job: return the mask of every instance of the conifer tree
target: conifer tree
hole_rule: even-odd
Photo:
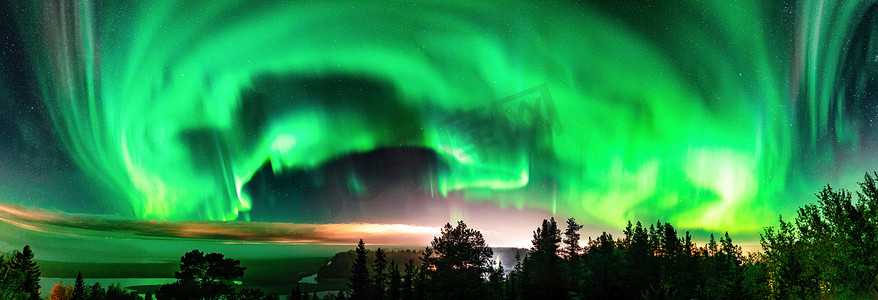
[[[711,232],[707,246],[707,252],[706,256],[711,257],[715,256],[718,252],[718,247],[717,243],[713,234]]]
[[[435,271],[431,273],[431,280],[429,289],[435,293],[426,292],[427,299],[469,299],[485,297],[484,277],[490,270],[489,260],[493,255],[493,251],[486,243],[480,231],[468,227],[463,221],[459,221],[456,227],[452,227],[449,222],[444,226],[439,237],[435,237],[431,243],[432,248],[436,255],[427,257],[426,260]]]
[[[89,289],[89,299],[92,300],[101,300],[105,299],[106,295],[106,290],[101,287],[100,283],[96,282]]]
[[[81,272],[78,272],[74,287],[73,286],[72,300],[85,300],[86,298],[87,293],[86,288]]]
[[[562,236],[553,217],[549,220],[543,220],[542,225],[533,232],[533,236],[531,252],[524,262],[524,271],[526,279],[524,293],[524,298],[538,299],[558,299],[562,297],[566,294],[564,290],[560,272],[560,260],[559,255]]]
[[[490,292],[491,299],[504,299],[504,293],[505,281],[504,270],[502,265],[502,261],[498,261],[495,266],[491,268],[488,277],[488,284]]]
[[[413,290],[416,268],[413,260],[409,260],[404,267],[405,274],[402,281],[401,292],[402,299],[407,300],[414,300],[414,295]]]
[[[429,282],[432,278],[434,272],[432,269],[431,264],[434,254],[432,247],[426,247],[419,257],[421,263],[418,267],[413,286],[414,298],[420,300],[425,299],[427,292],[432,288]]]
[[[564,253],[566,260],[564,264],[564,270],[567,288],[567,290],[574,291],[578,291],[578,285],[582,278],[581,257],[583,249],[580,245],[581,234],[579,232],[583,227],[583,225],[578,224],[574,218],[567,218],[567,227],[564,233],[564,237],[563,241],[564,247]]]
[[[400,300],[401,298],[402,279],[399,267],[395,261],[391,261],[389,268],[389,281],[387,295],[389,300]]]
[[[356,251],[356,257],[352,269],[352,273],[350,281],[348,285],[351,290],[351,299],[360,300],[369,299],[369,295],[371,292],[369,288],[369,277],[366,257],[368,252],[368,251],[365,247],[365,242],[361,239],[358,244]]]
[[[40,286],[39,282],[41,273],[34,259],[34,254],[28,244],[24,247],[22,252],[15,252],[13,256],[13,269],[21,273],[23,277],[23,280],[21,285],[24,292],[28,294],[28,300],[40,300]]]
[[[566,257],[572,261],[577,259],[582,252],[582,248],[579,244],[581,238],[581,234],[579,232],[584,226],[577,223],[574,218],[567,218],[567,228],[564,233],[564,237],[563,241],[565,248],[564,248]]]
[[[387,274],[386,269],[387,267],[386,252],[379,247],[375,252],[376,259],[373,263],[374,277],[375,299],[380,300],[384,299],[384,297],[387,281]]]

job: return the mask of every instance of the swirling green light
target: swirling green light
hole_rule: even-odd
[[[837,6],[840,12],[827,12],[819,2],[787,6],[754,1],[677,4],[659,10],[669,14],[646,20],[637,14],[625,15],[630,7],[549,5],[542,3],[390,3],[318,1],[280,4],[244,1],[107,3],[99,6],[85,1],[67,8],[62,0],[24,10],[22,27],[42,26],[41,35],[30,37],[46,103],[70,153],[88,173],[128,199],[137,218],[230,220],[252,206],[242,187],[263,164],[270,163],[275,172],[287,168],[312,168],[342,155],[384,147],[413,146],[432,148],[451,165],[438,181],[441,194],[462,193],[469,201],[486,201],[522,209],[545,209],[601,224],[623,224],[625,220],[660,218],[686,228],[749,230],[761,227],[792,206],[780,199],[810,188],[820,179],[803,177],[791,163],[800,154],[800,136],[811,136],[807,143],[816,144],[828,123],[835,71],[847,34],[820,23],[830,16],[843,25],[856,18],[861,5]],[[414,114],[408,124],[380,114],[381,107],[368,111],[321,107],[298,97],[293,86],[267,92],[289,97],[290,105],[277,108],[265,127],[255,131],[247,128],[241,111],[248,98],[242,97],[265,77],[334,76],[339,74],[372,78],[392,84],[398,103]],[[558,113],[551,128],[512,148],[486,149],[463,128],[445,122],[458,111],[472,112],[503,98],[545,84]],[[796,118],[799,98],[808,100],[808,118]],[[550,186],[535,185],[534,178],[556,183]]]

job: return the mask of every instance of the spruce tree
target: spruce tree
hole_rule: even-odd
[[[413,300],[414,298],[413,288],[414,284],[414,279],[416,274],[416,268],[413,260],[410,259],[404,266],[405,274],[403,278],[401,289],[401,293],[402,299],[407,300]]]
[[[707,246],[707,255],[705,256],[711,257],[715,257],[718,252],[718,247],[714,236],[711,232]]]
[[[626,227],[623,231],[625,237],[624,238],[619,246],[624,249],[628,250],[633,242],[634,236],[634,228],[631,221],[629,220]]]
[[[617,246],[611,234],[604,232],[595,240],[590,239],[588,249],[588,259],[585,260],[587,270],[584,281],[585,286],[581,290],[587,296],[583,298],[600,299],[613,299],[624,298],[622,293],[623,289],[620,283],[620,272],[621,266],[619,258],[617,254]],[[632,287],[625,287],[626,290]]]
[[[87,293],[86,288],[81,272],[78,272],[74,287],[73,286],[73,291],[71,300],[85,300],[86,298]]]
[[[368,252],[368,251],[365,247],[365,242],[361,239],[358,244],[356,251],[356,257],[352,269],[352,273],[349,285],[348,286],[351,290],[351,299],[356,300],[360,300],[369,299],[370,290],[369,287],[369,277],[366,257]]]
[[[696,246],[692,240],[691,232],[686,231],[680,247],[675,269],[674,270],[678,273],[674,275],[675,286],[680,292],[677,296],[687,299],[693,299],[698,297],[697,291],[700,286],[699,281],[704,278],[697,273],[700,257],[698,254]]]
[[[504,299],[504,291],[505,279],[503,266],[501,261],[497,261],[496,267],[491,267],[488,276],[488,282],[489,292],[492,299]]]
[[[400,300],[401,298],[402,279],[399,268],[395,261],[391,261],[389,269],[389,281],[387,294],[389,300]]]
[[[622,291],[622,297],[632,299],[641,297],[641,292],[647,289],[651,283],[650,273],[652,273],[654,256],[654,249],[650,246],[648,230],[643,227],[642,223],[638,221],[632,231],[629,247],[625,253],[625,257],[622,261],[624,265],[620,270],[621,281],[620,286],[627,287]]]
[[[380,248],[378,248],[375,253],[376,258],[373,263],[374,277],[375,299],[379,300],[384,299],[385,289],[387,278],[386,270],[387,266],[386,253]]]
[[[564,233],[564,237],[563,241],[564,247],[564,254],[566,258],[564,271],[566,275],[563,277],[566,279],[567,289],[571,291],[579,291],[578,286],[582,278],[581,258],[583,249],[580,245],[581,234],[579,232],[583,227],[583,225],[578,224],[574,218],[567,218],[567,227]]]
[[[506,279],[506,291],[505,289],[506,298],[504,299],[512,300],[521,298],[521,291],[523,283],[523,270],[521,254],[520,250],[516,250],[514,258],[516,262],[513,269],[509,274]]]
[[[34,255],[29,245],[25,245],[22,252],[15,252],[13,260],[13,268],[23,275],[22,288],[28,295],[28,300],[40,300],[40,286],[39,282],[41,273],[34,259]]]
[[[418,267],[413,285],[414,299],[420,300],[425,299],[426,295],[434,288],[430,285],[430,281],[435,273],[432,269],[431,262],[435,253],[431,247],[426,247],[419,257],[421,263]]]

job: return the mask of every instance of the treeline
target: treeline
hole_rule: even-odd
[[[62,282],[58,282],[50,291],[49,300],[143,300],[144,298],[135,293],[122,288],[120,284],[110,284],[105,290],[98,282],[88,287],[84,282],[81,272],[77,274],[74,286],[69,284],[65,287]],[[146,300],[152,300],[151,294],[147,294]]]
[[[0,299],[7,300],[38,300],[42,299],[59,300],[142,300],[143,298],[132,292],[127,291],[117,284],[113,284],[105,289],[98,283],[86,287],[81,273],[78,274],[74,285],[63,286],[61,282],[54,286],[48,297],[41,297],[40,292],[40,277],[41,273],[37,264],[34,260],[34,254],[30,247],[26,245],[22,251],[14,251],[10,256],[0,256]]]
[[[580,225],[572,218],[568,219],[563,234],[555,219],[551,218],[542,222],[533,233],[532,246],[524,257],[519,257],[513,270],[504,270],[500,261],[492,261],[493,252],[486,244],[480,232],[470,228],[461,220],[455,227],[447,223],[442,231],[422,253],[418,261],[411,260],[401,268],[393,264],[387,266],[382,248],[375,250],[376,260],[370,265],[366,263],[367,249],[362,241],[358,246],[349,286],[352,299],[556,299],[575,298],[598,299],[631,299],[654,298],[675,299],[744,297],[749,298],[766,298],[770,292],[765,268],[759,266],[759,256],[744,256],[739,246],[734,245],[727,233],[717,242],[712,235],[706,246],[697,246],[687,231],[681,238],[671,224],[658,222],[647,227],[639,223],[627,225],[623,237],[617,239],[605,232],[596,239],[589,240],[585,248],[580,247]]]
[[[341,252],[337,253],[330,259],[328,263],[319,268],[316,279],[319,281],[325,281],[329,280],[333,281],[338,280],[344,282],[348,280],[351,274],[351,269],[357,254],[353,249],[349,251]],[[421,251],[409,249],[394,249],[385,252],[386,256],[385,259],[398,265],[403,265],[410,260],[417,260],[421,253]],[[367,264],[372,264],[376,258],[373,251],[367,257]]]
[[[568,219],[563,233],[554,219],[543,220],[533,233],[532,246],[524,257],[519,257],[513,270],[504,270],[499,262],[491,261],[492,253],[480,233],[460,221],[455,227],[448,223],[416,260],[412,259],[401,267],[394,263],[388,264],[382,249],[377,248],[374,262],[367,263],[367,250],[362,239],[357,247],[349,285],[352,299],[590,299],[752,299],[853,298],[878,298],[878,173],[865,175],[855,200],[850,192],[826,187],[816,195],[818,202],[800,207],[794,222],[785,222],[781,216],[778,228],[768,227],[760,234],[762,251],[745,255],[726,232],[717,241],[713,234],[705,245],[696,245],[688,231],[680,235],[671,224],[659,222],[646,226],[639,222],[627,224],[621,237],[616,238],[605,232],[595,239],[590,239],[584,248],[580,247],[581,227],[573,218]]]

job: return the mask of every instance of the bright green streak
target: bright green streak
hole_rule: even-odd
[[[744,1],[733,6],[714,1],[692,4],[691,13],[662,17],[664,28],[629,24],[596,9],[514,3],[465,5],[318,1],[311,3],[255,4],[251,1],[145,2],[105,5],[97,15],[89,5],[80,5],[71,18],[54,23],[42,35],[59,46],[46,50],[33,46],[34,57],[39,62],[44,96],[70,153],[88,173],[127,198],[138,218],[230,220],[251,206],[241,188],[266,161],[277,171],[284,168],[310,168],[347,153],[401,145],[424,146],[444,154],[452,168],[438,179],[441,193],[462,192],[470,201],[486,201],[522,209],[545,209],[596,224],[620,225],[627,220],[660,218],[686,228],[750,230],[763,226],[791,208],[786,198],[822,182],[814,178],[790,177],[797,129],[816,134],[828,126],[822,100],[830,90],[818,75],[839,55],[837,48],[821,54],[822,45],[837,45],[843,34],[805,44],[804,76],[799,79],[794,46],[784,42],[798,34],[772,15],[781,13],[761,1]],[[406,129],[378,130],[372,127],[373,112],[338,111],[306,106],[276,118],[258,133],[241,130],[242,91],[251,88],[259,75],[322,75],[347,74],[378,78],[393,84],[404,105],[419,113],[421,138],[399,138]],[[442,115],[430,109],[472,109],[545,83],[554,99],[563,133],[547,138],[549,153],[558,165],[543,169],[557,184],[557,190],[531,185],[533,153],[525,149],[490,150],[484,158],[471,151],[453,151],[440,134],[466,130],[445,128]],[[808,128],[796,128],[793,112],[799,84],[807,87],[804,98],[816,104]],[[820,18],[823,11],[810,4],[795,8],[800,19]],[[465,145],[475,143],[462,133],[450,140]],[[824,26],[809,19],[808,24],[818,33]]]

